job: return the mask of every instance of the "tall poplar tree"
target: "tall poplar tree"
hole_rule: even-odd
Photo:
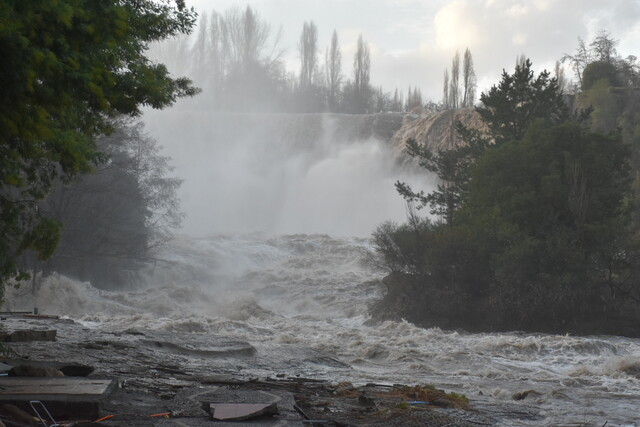
[[[337,108],[338,99],[337,98],[340,91],[340,87],[342,78],[341,69],[341,63],[342,59],[341,52],[338,42],[338,38],[336,30],[334,29],[331,40],[330,48],[327,49],[325,57],[325,73],[327,81],[328,103],[329,111],[335,111]]]

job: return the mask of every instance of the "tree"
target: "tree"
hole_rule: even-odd
[[[529,127],[535,120],[542,119],[552,124],[561,122],[567,119],[568,111],[557,82],[556,78],[550,78],[549,72],[545,70],[535,77],[531,67],[531,63],[528,59],[521,65],[516,65],[515,72],[511,75],[503,70],[502,78],[499,84],[494,86],[486,93],[482,93],[480,98],[482,105],[476,109],[489,131],[490,135],[498,145],[506,141],[522,139]]]
[[[342,78],[341,69],[341,51],[338,42],[338,38],[336,30],[334,29],[331,40],[330,48],[327,49],[325,56],[325,73],[327,81],[328,97],[328,103],[329,111],[337,111],[338,95],[340,91],[340,87]]]
[[[554,76],[557,81],[558,87],[559,90],[564,93],[567,87],[567,81],[565,75],[564,68],[563,70],[561,61],[556,61],[554,68]]]
[[[569,62],[571,68],[573,69],[574,73],[578,80],[578,86],[582,87],[582,78],[583,72],[586,67],[592,60],[592,54],[586,45],[582,38],[578,37],[578,46],[576,50],[576,53],[572,55],[566,54],[562,57],[561,62]]]
[[[420,88],[417,87],[412,90],[411,85],[408,90],[408,93],[406,102],[405,111],[411,112],[413,110],[417,108],[422,108],[423,103],[422,96]]]
[[[225,37],[227,38],[226,45],[230,59],[230,68],[236,72],[240,72],[245,73],[249,72],[255,63],[259,62],[262,56],[262,52],[266,49],[270,33],[270,26],[257,15],[250,6],[247,6],[243,12],[238,8],[231,8],[225,12]]]
[[[595,61],[588,64],[584,69],[581,89],[584,91],[588,91],[596,83],[600,80],[606,80],[608,85],[613,86],[619,86],[618,75],[618,70],[616,66],[610,62],[600,61]]]
[[[473,60],[469,49],[467,48],[464,54],[462,68],[462,83],[460,80],[461,71],[460,70],[460,55],[457,50],[452,60],[451,74],[447,68],[444,73],[443,96],[442,106],[446,109],[468,108],[473,107],[475,102],[477,82],[473,64]]]
[[[395,89],[393,98],[391,102],[391,111],[397,112],[401,112],[404,111],[404,103],[403,96],[402,92],[399,92],[397,86]]]
[[[206,70],[208,74],[210,83],[209,88],[213,100],[213,104],[219,107],[223,93],[224,87],[226,65],[226,58],[224,54],[224,22],[222,16],[213,11],[209,21],[209,40],[210,44],[207,50],[209,54],[208,69]]]
[[[463,61],[463,93],[461,105],[462,108],[469,108],[473,107],[475,102],[477,82],[473,63],[473,59],[470,51],[467,47],[465,51]]]
[[[300,69],[299,82],[296,92],[297,98],[297,111],[308,112],[320,112],[325,110],[327,101],[325,90],[323,86],[325,78],[319,76],[317,53],[317,26],[311,21],[308,23],[304,23],[299,43],[299,51],[301,63]]]
[[[450,100],[449,102],[450,108],[455,109],[460,108],[460,89],[459,85],[460,69],[460,56],[457,50],[452,60],[452,64],[450,82],[449,90],[448,92]]]
[[[465,199],[466,190],[470,180],[471,168],[475,161],[484,151],[488,145],[488,140],[482,138],[479,132],[467,129],[458,124],[458,130],[466,141],[466,145],[447,150],[438,150],[435,154],[424,144],[419,144],[413,139],[409,139],[406,143],[407,153],[418,160],[420,166],[437,175],[439,180],[436,190],[425,195],[424,191],[414,192],[408,184],[398,181],[395,185],[398,192],[407,202],[412,204],[417,203],[417,209],[421,209],[427,205],[431,207],[430,213],[443,218],[445,223],[452,224],[454,215]]]
[[[530,125],[539,119],[547,120],[550,124],[562,122],[569,116],[555,79],[549,79],[548,72],[544,71],[535,80],[529,59],[525,60],[523,66],[517,65],[513,76],[503,71],[501,83],[497,86],[493,86],[488,93],[481,93],[482,106],[476,108],[488,130],[487,136],[476,129],[468,129],[460,123],[451,123],[452,129],[459,133],[464,145],[447,150],[439,150],[434,154],[425,144],[419,144],[414,140],[407,141],[406,146],[408,154],[418,159],[420,165],[438,176],[439,180],[436,190],[426,196],[423,191],[417,192],[405,183],[396,182],[396,190],[409,202],[418,203],[418,209],[429,204],[432,214],[441,216],[447,224],[452,224],[456,210],[464,203],[474,163],[491,144],[500,145],[507,141],[522,139]]]
[[[619,40],[613,39],[607,31],[601,29],[597,34],[595,38],[590,45],[595,60],[608,63],[611,63],[617,59],[618,55],[616,47],[619,43]]]
[[[445,69],[444,73],[443,86],[443,101],[442,101],[444,109],[448,109],[452,108],[451,101],[449,93],[449,74],[448,69]]]
[[[197,91],[186,78],[172,78],[164,65],[152,62],[144,55],[149,43],[190,31],[195,19],[195,12],[179,0],[175,6],[168,1],[132,0],[95,2],[62,0],[58,2],[3,2],[0,6],[0,55],[8,66],[0,71],[3,95],[0,101],[0,236],[0,283],[12,277],[24,278],[15,261],[28,249],[33,249],[39,258],[46,258],[52,254],[58,241],[60,229],[59,223],[43,217],[38,209],[38,202],[46,196],[58,176],[67,181],[79,173],[89,171],[101,157],[95,146],[95,136],[110,131],[110,118],[120,115],[138,116],[143,106],[162,108],[172,104],[178,97],[194,95]]]
[[[221,104],[227,110],[260,110],[271,109],[277,103],[282,74],[281,52],[276,51],[279,40],[279,32],[275,37],[271,51],[269,47],[271,32],[271,26],[259,16],[251,7],[247,6],[243,12],[235,7],[226,11],[224,15],[224,46],[223,53],[226,58],[226,66],[224,84],[224,96]]]
[[[200,16],[196,38],[191,49],[191,53],[189,61],[193,67],[194,77],[198,83],[204,79],[206,71],[209,67],[209,58],[210,54],[209,50],[210,42],[209,38],[210,36],[209,21],[206,12],[203,12]]]
[[[300,74],[300,85],[303,90],[307,88],[313,84],[315,74],[317,70],[317,27],[311,20],[308,24],[306,21],[303,25],[303,29],[300,38],[299,47],[299,51],[301,63]]]
[[[603,63],[613,65],[617,62],[620,62],[616,48],[619,41],[611,38],[610,34],[604,30],[600,30],[593,41],[587,46],[582,38],[578,37],[578,46],[574,55],[565,54],[561,60],[563,63],[568,61],[578,81],[578,87],[584,88],[585,86],[583,79],[584,74],[588,66],[595,61]]]
[[[566,123],[553,126],[538,122],[531,127],[523,140],[510,142],[486,151],[476,164],[470,184],[468,201],[461,210],[458,220],[469,225],[479,236],[481,229],[492,223],[500,232],[492,237],[493,291],[499,304],[496,308],[505,312],[504,323],[511,322],[515,328],[535,328],[538,324],[550,329],[562,326],[570,328],[611,308],[616,302],[606,296],[606,286],[617,287],[617,274],[609,270],[612,259],[632,253],[621,242],[628,233],[628,211],[625,207],[625,200],[629,195],[629,151],[619,137],[590,133],[578,124]]]
[[[363,39],[361,33],[358,38],[356,51],[353,64],[354,72],[353,86],[354,92],[353,97],[354,95],[353,103],[355,108],[355,112],[360,113],[364,113],[368,112],[371,94],[370,81],[370,54],[368,45]]]
[[[127,280],[126,275],[136,271],[140,262],[148,259],[154,249],[165,243],[171,236],[171,232],[180,225],[182,218],[176,191],[182,181],[168,176],[172,170],[168,158],[159,154],[160,148],[156,141],[144,134],[142,123],[131,123],[119,121],[113,134],[98,138],[97,146],[109,159],[97,165],[93,173],[79,176],[68,183],[57,182],[49,196],[39,205],[43,215],[63,224],[60,243],[54,256],[44,264],[48,271],[55,271],[83,280],[91,281],[97,287],[114,286]]]
[[[374,232],[374,247],[383,262],[378,264],[398,274],[387,277],[390,298],[397,298],[409,292],[412,298],[390,303],[403,302],[401,317],[425,326],[458,327],[475,330],[529,330],[555,332],[620,333],[622,323],[637,336],[640,311],[621,307],[628,301],[640,302],[640,288],[637,284],[639,255],[636,225],[630,216],[633,199],[630,184],[630,144],[623,141],[624,132],[606,135],[589,132],[582,123],[570,122],[565,107],[557,102],[561,93],[545,71],[535,78],[529,60],[517,64],[514,75],[504,72],[500,83],[481,96],[483,106],[477,108],[492,140],[459,124],[457,128],[466,144],[451,150],[432,153],[423,144],[407,141],[407,151],[441,179],[435,192],[428,194],[414,191],[404,183],[396,183],[397,190],[409,202],[430,206],[432,214],[440,215],[445,221],[414,226],[416,219],[411,217],[407,226],[385,225]],[[623,119],[635,126],[634,118],[622,113]],[[607,83],[602,79],[593,88]]]

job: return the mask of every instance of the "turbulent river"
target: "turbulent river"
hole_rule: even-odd
[[[403,321],[372,322],[367,307],[381,296],[380,277],[363,263],[370,245],[365,238],[337,238],[324,235],[245,235],[217,235],[206,238],[176,238],[163,252],[155,266],[142,274],[147,284],[136,291],[112,292],[96,290],[86,283],[55,276],[44,281],[36,303],[43,311],[64,315],[82,324],[88,336],[120,331],[144,331],[145,340],[135,333],[120,339],[140,347],[152,341],[157,347],[153,356],[196,375],[225,374],[243,379],[280,375],[309,377],[338,382],[428,384],[468,396],[475,407],[488,412],[502,425],[604,425],[638,425],[640,385],[640,340],[612,336],[584,337],[514,333],[502,334],[476,334],[420,328]],[[528,391],[526,399],[517,401],[511,396]],[[128,357],[137,355],[132,349]]]
[[[401,160],[388,141],[407,117],[388,115],[269,115],[217,114],[186,110],[145,116],[146,123],[176,167],[175,174],[185,180],[179,194],[187,217],[182,233],[197,237],[177,237],[157,254],[158,261],[142,272],[119,292],[98,291],[91,285],[55,275],[43,281],[36,303],[42,312],[65,316],[80,323],[83,327],[58,325],[58,341],[28,348],[33,358],[59,357],[83,361],[97,367],[97,374],[122,376],[132,382],[158,381],[159,373],[193,378],[224,374],[243,379],[281,376],[315,378],[338,382],[428,384],[468,396],[473,406],[491,415],[502,426],[547,425],[640,426],[640,340],[612,336],[584,337],[529,334],[477,334],[420,328],[403,321],[373,322],[367,309],[382,296],[381,274],[363,262],[371,246],[366,236],[385,219],[403,221],[405,208],[392,183],[399,179],[429,191],[428,179]],[[19,289],[7,298],[13,310],[34,307],[29,289]],[[527,398],[514,401],[516,392]]]

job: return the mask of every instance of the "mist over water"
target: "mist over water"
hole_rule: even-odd
[[[346,236],[368,236],[377,225],[386,220],[402,221],[405,217],[405,203],[395,190],[394,181],[402,180],[423,188],[429,185],[424,172],[407,166],[384,138],[371,134],[371,116],[316,114],[259,114],[221,113],[184,111],[149,112],[145,117],[148,133],[159,141],[175,166],[175,175],[184,179],[180,192],[181,204],[186,216],[183,232],[193,236],[204,236],[217,232],[318,233]],[[382,131],[393,134],[393,130],[382,127]]]

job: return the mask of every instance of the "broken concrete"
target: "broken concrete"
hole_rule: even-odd
[[[249,403],[213,403],[209,404],[205,403],[203,407],[210,415],[212,420],[219,421],[239,421],[257,418],[262,416],[275,415],[279,413],[276,403],[261,403],[257,404]]]

